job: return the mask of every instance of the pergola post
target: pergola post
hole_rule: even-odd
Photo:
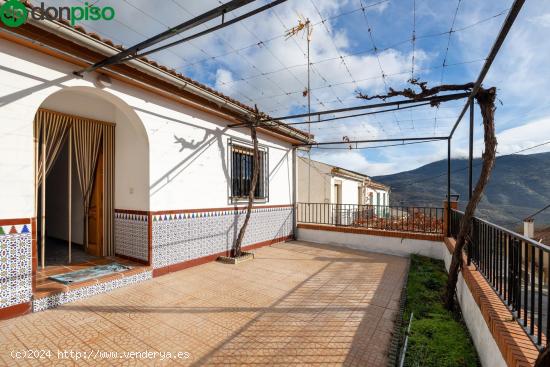
[[[451,141],[452,137],[448,137],[448,146],[447,169],[447,214],[446,212],[448,226],[447,224],[447,231],[446,236],[450,238],[451,232],[450,224],[451,214]]]
[[[468,174],[469,184],[468,199],[471,199],[473,190],[473,148],[474,126],[474,101],[473,98],[470,102],[470,115],[469,138],[469,157]]]

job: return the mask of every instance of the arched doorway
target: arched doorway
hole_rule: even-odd
[[[112,94],[98,88],[84,87],[69,87],[54,93],[43,101],[35,118],[35,133],[36,211],[38,223],[37,250],[40,266],[73,264],[99,257],[114,256],[116,252],[114,217],[115,208],[138,210],[149,210],[149,160],[147,134],[140,119],[128,104]]]

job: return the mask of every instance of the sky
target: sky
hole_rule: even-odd
[[[302,96],[308,85],[307,38],[304,32],[288,38],[284,34],[301,19],[309,19],[312,25],[310,56],[311,111],[321,111],[371,103],[356,97],[358,91],[368,95],[385,93],[389,88],[400,89],[411,86],[408,81],[413,77],[430,85],[467,83],[475,80],[513,1],[440,0],[289,0],[267,11],[200,38],[151,55],[153,59],[248,105],[258,105],[259,109],[274,117],[307,112],[307,97]],[[526,3],[484,82],[485,87],[497,87],[496,124],[499,154],[509,154],[550,140],[550,95],[545,87],[550,83],[550,70],[547,59],[550,54],[550,1],[531,0]],[[412,109],[297,126],[314,134],[317,142],[397,138],[448,136],[465,101],[444,102],[437,108],[427,106]],[[86,29],[128,47],[222,4],[215,0],[162,0],[87,0],[99,7],[112,6],[117,14],[113,21],[81,21]],[[333,145],[311,149],[311,158],[374,176],[410,170],[447,156],[447,141],[373,148],[377,144],[358,144],[362,149],[350,149],[345,145]],[[468,122],[465,118],[452,139],[452,157],[466,157],[468,150]],[[475,127],[475,156],[481,156],[483,139],[480,115],[476,106]],[[227,20],[245,13],[269,1],[256,1],[226,15]],[[83,0],[44,0],[46,6],[83,5]],[[550,151],[550,143],[523,154]],[[209,22],[183,35],[188,35],[216,24]],[[285,122],[304,122],[303,118]]]

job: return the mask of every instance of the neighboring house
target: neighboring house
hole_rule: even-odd
[[[367,175],[313,160],[303,157],[297,157],[297,202],[302,203],[331,204],[331,210],[336,221],[340,224],[349,224],[358,210],[365,210],[365,208],[357,208],[356,205],[375,206],[371,208],[377,216],[384,216],[388,212],[390,188],[374,181]]]
[[[119,51],[120,47],[84,30],[54,21],[29,19],[23,26],[11,29],[0,26],[0,133],[2,137],[0,154],[0,317],[28,312],[30,307],[41,309],[111,288],[87,288],[62,297],[55,295],[37,301],[33,293],[37,283],[36,275],[44,258],[46,263],[67,259],[70,235],[72,259],[117,255],[152,267],[140,279],[160,275],[215,258],[231,249],[245,214],[244,206],[250,185],[252,158],[249,128],[229,128],[253,113],[253,109],[151,61],[139,59],[78,77],[74,71]],[[244,249],[286,240],[293,235],[294,145],[311,142],[311,135],[283,124],[258,129],[261,168],[256,202],[243,244]]]

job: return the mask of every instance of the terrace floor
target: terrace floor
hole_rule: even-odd
[[[190,366],[307,365],[385,366],[393,328],[407,267],[407,259],[381,254],[367,253],[295,241],[258,249],[254,260],[236,265],[228,265],[214,262],[181,271],[62,306],[54,309],[0,322],[0,365],[73,365],[75,358],[61,360],[58,351],[89,353],[78,361],[78,365],[186,365]],[[29,350],[50,350],[52,355],[38,361],[33,359],[13,359],[9,352]],[[160,355],[149,358],[144,353],[131,357],[123,352],[170,352],[173,358],[162,361]]]

